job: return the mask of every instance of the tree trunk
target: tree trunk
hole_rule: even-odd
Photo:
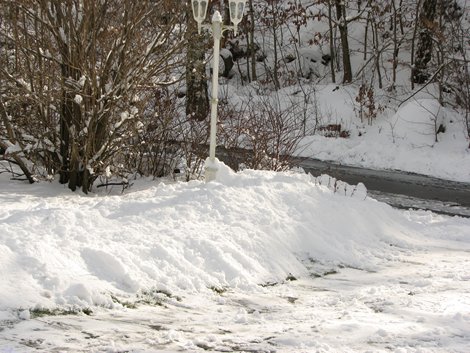
[[[277,31],[278,29],[278,16],[278,9],[276,8],[277,4],[276,5],[274,1],[272,2],[271,3],[271,8],[273,19],[272,27],[274,43],[274,57],[273,78],[273,82],[276,90],[280,90],[279,74],[278,51],[278,40],[279,40]]]
[[[381,90],[383,86],[381,68],[380,70],[381,53],[379,49],[379,37],[378,32],[379,30],[376,23],[372,23],[371,30],[372,28],[373,44],[375,60],[375,65],[377,73],[379,87]]]
[[[76,165],[78,162],[72,161],[72,153],[73,147],[76,142],[73,135],[76,130],[80,128],[81,112],[79,105],[74,100],[73,93],[69,93],[65,81],[69,78],[76,80],[80,79],[80,74],[75,65],[72,65],[69,55],[69,50],[67,46],[62,53],[62,81],[62,108],[60,124],[60,135],[61,139],[60,143],[60,151],[62,162],[59,181],[63,184],[68,183],[69,188],[73,191],[82,184],[79,183],[78,172]]]
[[[249,32],[247,36],[249,39],[249,55],[251,59],[251,80],[253,81],[257,81],[256,60],[255,36],[255,15],[254,11],[253,0],[249,0],[249,15],[250,21]]]
[[[330,35],[329,39],[330,55],[331,59],[330,60],[330,64],[332,83],[336,83],[335,67],[336,55],[334,42],[335,42],[333,26],[332,17],[332,6],[331,2],[328,2],[328,19]]]
[[[346,8],[344,2],[340,0],[335,0],[337,16],[337,19],[339,23],[339,27],[341,43],[342,50],[343,70],[343,83],[348,83],[352,82],[352,70],[350,58],[348,36],[348,24],[346,18]]]
[[[401,15],[401,2],[400,0],[399,10],[398,10],[396,6],[395,1],[392,1],[393,15],[393,40],[394,46],[393,55],[392,78],[392,90],[395,90],[396,83],[397,77],[398,57],[399,51],[398,34],[397,36],[398,29],[397,31],[399,12],[399,11]]]
[[[366,24],[364,34],[363,56],[363,60],[366,61],[367,59],[368,42],[368,38],[369,26],[371,22],[371,16],[370,12],[367,13]]]
[[[192,119],[199,121],[203,121],[207,118],[210,108],[209,104],[208,87],[206,73],[206,67],[204,62],[206,49],[204,36],[202,33],[197,35],[197,26],[192,16],[190,7],[188,5],[187,28],[186,36],[187,44],[186,71],[186,115]],[[215,71],[219,68],[213,68]]]
[[[418,39],[417,49],[415,55],[415,62],[412,74],[412,79],[414,83],[423,84],[431,77],[427,71],[428,65],[432,58],[434,22],[436,16],[437,0],[424,0],[420,11],[419,20],[420,31]]]

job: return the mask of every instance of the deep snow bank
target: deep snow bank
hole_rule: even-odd
[[[289,273],[298,276],[307,275],[306,260],[372,269],[400,256],[404,248],[408,248],[408,236],[417,228],[400,213],[383,204],[366,198],[362,187],[349,187],[326,178],[316,179],[306,174],[247,171],[236,174],[223,167],[218,181],[209,183],[197,182],[150,185],[121,196],[89,196],[73,195],[44,184],[28,188],[0,179],[0,272],[0,310],[11,308],[60,307],[100,305],[109,307],[116,305],[110,295],[133,298],[139,291],[153,288],[177,294],[206,292],[211,287],[235,287],[248,291],[263,290],[258,284],[284,280]]]

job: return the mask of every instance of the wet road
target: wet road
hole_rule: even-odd
[[[306,171],[315,176],[326,174],[351,184],[364,183],[368,190],[369,195],[379,200],[390,204],[395,207],[406,208],[428,209],[433,211],[451,215],[458,215],[470,217],[470,183],[455,182],[412,173],[397,171],[374,170],[341,165],[330,162],[326,162],[313,159],[303,159],[299,164]]]

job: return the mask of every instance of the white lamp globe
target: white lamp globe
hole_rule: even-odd
[[[193,16],[195,20],[198,24],[198,32],[200,35],[203,21],[205,20],[207,12],[209,0],[193,0],[191,1]]]
[[[246,3],[246,0],[229,0],[230,19],[234,26],[234,31],[236,36],[237,34],[237,27],[238,25],[241,21],[243,17],[244,12]]]

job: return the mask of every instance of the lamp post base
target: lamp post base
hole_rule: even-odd
[[[219,167],[219,162],[217,158],[214,158],[213,160],[209,157],[208,157],[205,162],[205,174],[204,174],[206,182],[210,182],[215,180],[217,176],[217,174]]]
[[[212,166],[207,166],[205,169],[205,181],[208,182],[214,181],[216,178],[218,169],[216,167]]]

